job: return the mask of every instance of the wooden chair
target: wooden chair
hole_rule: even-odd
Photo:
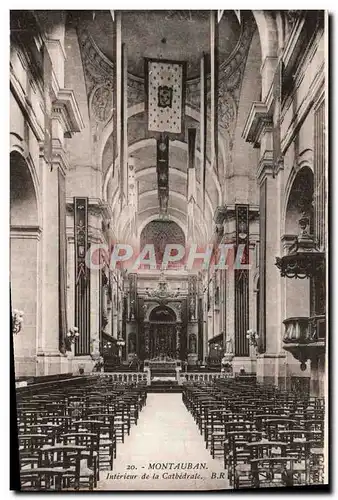
[[[82,458],[86,460],[86,467],[93,470],[95,479],[94,483],[94,487],[95,487],[99,478],[99,442],[100,438],[98,432],[90,432],[85,431],[81,432],[74,432],[60,435],[60,443],[67,445],[75,445],[84,447],[86,449],[82,453]]]
[[[246,474],[251,471],[250,461],[251,453],[247,446],[248,443],[260,441],[262,437],[262,433],[258,431],[249,430],[240,430],[228,431],[229,453],[224,462],[228,469],[228,477],[230,485],[233,485],[237,476],[238,479],[241,475]]]
[[[43,434],[20,434],[18,437],[19,451],[20,469],[29,467],[37,466],[39,459],[39,452],[42,447],[47,444],[52,444],[51,440],[47,434]]]
[[[87,467],[87,461],[86,448],[83,446],[71,444],[56,443],[54,446],[45,446],[40,450],[38,466],[40,468],[46,468],[48,469],[59,468],[67,470],[62,477],[62,488],[70,490],[79,490],[85,488],[93,490],[95,478],[93,470]]]
[[[45,468],[31,468],[27,469],[22,469],[20,472],[20,491],[62,491],[62,479],[64,475],[67,471],[65,469]]]
[[[101,414],[89,415],[89,419],[73,422],[78,432],[86,430],[90,432],[98,433],[99,437],[99,459],[100,469],[106,468],[112,470],[113,468],[114,458],[116,458],[116,437],[114,427],[114,415],[109,415],[105,413]]]

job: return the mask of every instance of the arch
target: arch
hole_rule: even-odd
[[[150,316],[152,312],[153,311],[161,306],[160,302],[155,299],[154,299],[152,303],[148,304],[145,311],[144,322],[149,324],[150,320]],[[179,317],[180,315],[178,310],[177,305],[173,304],[168,305],[167,303],[167,308],[171,309],[173,312],[176,318],[176,322],[180,323]]]
[[[284,230],[285,234],[298,234],[299,230],[298,221],[304,211],[310,217],[310,233],[313,222],[313,203],[314,181],[314,177],[312,169],[308,166],[304,166],[297,171],[294,170],[293,179],[288,195],[285,199],[285,207]]]
[[[99,150],[98,164],[101,165],[104,148],[109,136],[113,133],[113,122],[111,121],[107,123],[107,124],[101,135],[101,142]],[[152,138],[148,138],[132,144],[128,147],[128,154],[147,146],[151,146],[156,144],[156,139]],[[218,195],[217,206],[222,202],[222,192],[218,177],[212,168],[209,162],[206,162],[207,170],[211,175],[216,187]],[[107,201],[107,189],[109,180],[114,167],[118,165],[119,159],[117,157],[107,170],[104,178],[103,189],[103,196]],[[144,102],[128,108],[128,118],[144,111],[145,107]],[[185,109],[186,115],[199,122],[199,112],[186,105]],[[175,140],[171,143],[173,147],[178,147],[188,152],[188,145],[184,142]],[[226,157],[221,134],[219,134],[219,144],[221,144],[220,150],[225,168],[226,168]],[[195,157],[200,158],[200,153],[197,149]]]
[[[34,181],[29,164],[21,153],[15,150],[10,153],[10,220],[11,226],[35,226],[35,227],[39,226],[39,206],[37,193]]]
[[[138,238],[139,239],[140,239],[141,233],[145,226],[151,222],[159,219],[159,217],[158,213],[149,216],[139,225]],[[168,214],[168,220],[171,221],[175,222],[180,228],[183,232],[186,239],[187,233],[186,235],[187,231],[186,226],[182,224],[182,221],[181,221],[176,217],[172,215]]]
[[[141,170],[136,173],[136,179],[138,180],[140,177],[155,173],[156,173],[156,168],[155,166],[151,166]],[[187,180],[187,173],[180,170],[174,167],[171,167],[170,173],[176,175],[186,182]],[[213,209],[211,200],[209,195],[206,191],[206,196],[205,198],[209,209],[211,214],[211,219],[213,216]],[[200,182],[197,182],[197,186],[199,190],[201,186]]]
[[[288,205],[292,189],[297,176],[303,169],[307,169],[312,172],[312,176],[314,175],[313,168],[313,150],[304,150],[304,155],[297,164],[293,166],[288,177],[285,187],[284,201],[282,209],[282,226],[284,229],[284,233],[286,233],[286,222]]]
[[[278,44],[277,25],[272,13],[265,10],[253,10],[252,12],[257,26],[260,38],[262,55],[262,63],[268,57],[277,57],[278,49]]]
[[[261,10],[254,10],[252,11],[258,30],[261,48],[261,66],[260,70],[262,78],[261,85],[261,101],[265,101],[272,84],[278,60],[278,51],[279,43],[278,30],[275,15],[271,11]]]
[[[307,148],[302,151],[298,156],[298,161],[292,168],[286,183],[285,188],[284,205],[282,215],[282,220],[285,220],[285,214],[287,203],[293,183],[297,174],[302,168],[307,167],[314,171],[313,162],[313,149]]]
[[[40,223],[40,204],[41,198],[40,187],[40,183],[36,167],[30,155],[28,145],[26,141],[21,138],[17,133],[11,132],[10,135],[10,159],[12,156],[12,154],[17,153],[21,157],[29,171],[33,184],[37,200],[38,212],[38,219]]]
[[[140,248],[142,249],[146,244],[150,244],[154,245],[156,261],[161,263],[163,261],[163,257],[165,250],[167,244],[177,244],[185,248],[186,237],[185,234],[178,224],[173,221],[166,221],[158,219],[150,222],[143,228],[140,234]]]
[[[14,349],[16,376],[25,375],[34,376],[36,372],[36,348],[39,331],[39,317],[38,312],[41,305],[39,301],[40,293],[39,271],[40,267],[39,257],[41,229],[39,223],[39,207],[37,191],[32,173],[32,165],[28,157],[24,157],[21,151],[14,147],[10,154],[10,262],[11,302],[14,309],[21,309],[24,313],[24,321],[21,334],[14,342]]]
[[[176,314],[174,310],[170,307],[166,305],[155,305],[157,306],[153,307],[149,313],[149,322],[155,321],[158,322],[165,323],[170,322],[168,323],[176,322],[177,320]]]

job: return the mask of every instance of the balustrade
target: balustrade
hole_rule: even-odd
[[[111,380],[115,382],[128,383],[132,383],[147,382],[147,374],[145,373],[135,372],[127,372],[123,373],[115,372],[102,372],[98,373],[93,373],[90,375],[95,376],[99,376],[105,378],[110,378]]]
[[[181,378],[185,378],[185,380],[189,382],[202,381],[211,381],[217,378],[223,378],[223,374],[221,373],[199,373],[193,372],[195,373],[181,373]]]

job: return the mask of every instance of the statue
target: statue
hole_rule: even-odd
[[[225,351],[223,357],[221,361],[222,370],[221,371],[229,376],[232,375],[233,371],[232,365],[232,361],[234,357],[233,346],[233,342],[232,338],[229,338],[225,343]]]
[[[189,352],[193,354],[196,354],[196,335],[194,334],[190,334],[189,341]]]
[[[225,353],[228,354],[233,354],[233,342],[232,338],[228,338],[230,339],[226,340],[225,345],[226,343],[225,349]]]

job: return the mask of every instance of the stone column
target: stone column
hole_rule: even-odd
[[[177,325],[176,328],[176,351],[177,355],[175,356],[181,357],[181,331],[182,327],[181,325]]]
[[[42,320],[40,337],[38,342],[37,363],[37,375],[45,375],[58,373],[62,373],[61,360],[62,356],[59,349],[59,230],[58,232],[59,219],[58,169],[64,167],[64,165],[53,163],[49,166],[45,161],[43,155],[40,160],[43,166],[42,171],[42,209],[43,215],[42,252],[41,258],[43,263],[42,272]]]
[[[43,299],[42,306],[42,335],[39,341],[38,362],[37,371],[39,375],[67,372],[69,367],[64,355],[61,355],[59,348],[59,258],[59,203],[67,204],[65,199],[59,199],[59,175],[65,177],[69,167],[65,149],[65,135],[71,137],[73,133],[79,131],[83,125],[82,119],[74,96],[73,91],[60,88],[52,105],[52,156],[47,165],[43,152],[41,153],[42,173],[42,206],[43,216],[42,259],[43,263],[42,276],[43,287],[42,292]]]
[[[144,325],[144,337],[145,359],[148,359],[150,354],[149,349],[150,341],[149,337],[150,333],[150,324],[145,322]]]
[[[36,376],[36,348],[38,328],[37,307],[39,303],[39,253],[41,230],[39,226],[33,227],[25,226],[18,227],[12,226],[10,234],[11,258],[11,300],[13,309],[22,310],[24,314],[21,331],[17,335],[13,335],[13,341],[15,357],[15,372],[16,376]],[[38,337],[38,342],[41,342],[41,337]],[[38,344],[38,350],[42,345]]]
[[[234,238],[233,236],[236,229],[235,226],[235,218],[232,213],[227,206],[224,224],[224,236],[221,244],[233,245],[231,250],[229,246],[226,263],[229,267],[224,270],[224,283],[225,305],[226,310],[225,327],[225,340],[224,345],[231,343],[234,350],[235,342],[235,299],[234,268],[233,263],[235,258],[234,245]]]
[[[196,321],[191,321],[188,323],[187,332],[187,348],[188,356],[187,354],[188,362],[189,364],[194,365],[197,363],[198,357],[198,322]],[[195,335],[196,343],[196,347],[193,352],[191,349],[191,336],[192,336]]]
[[[311,360],[311,367],[310,388],[310,392],[311,396],[318,397],[324,397],[327,393],[327,387],[325,387],[326,382],[327,378],[327,374],[325,372],[325,354],[324,354]]]
[[[41,152],[43,229],[42,244],[42,290],[41,337],[38,343],[37,373],[43,375],[66,372],[69,368],[66,356],[61,354],[59,348],[60,337],[67,332],[60,332],[59,317],[59,203],[66,203],[66,199],[59,199],[59,176],[66,177],[69,167],[66,152],[65,137],[71,138],[74,132],[79,132],[84,126],[77,102],[73,91],[65,88],[64,70],[65,64],[65,51],[64,47],[65,29],[65,14],[61,11],[54,14],[44,14],[43,25],[46,36],[46,45],[55,77],[55,79],[46,73],[45,79],[50,79],[48,92],[45,92],[45,103],[51,119],[51,133],[52,149],[50,158],[45,158],[46,148]]]
[[[275,257],[281,255],[281,203],[284,179],[283,164],[273,165],[273,136],[272,115],[265,103],[253,103],[243,133],[246,141],[260,146],[260,157],[257,170],[257,177],[260,190],[260,264],[259,268],[260,278],[260,345],[257,357],[257,381],[278,385],[279,381],[284,384],[285,376],[285,355],[281,345],[282,323],[282,298],[281,277],[279,271],[275,265]]]
[[[136,354],[137,350],[136,351],[137,331],[137,325],[135,321],[127,321],[126,326],[126,355],[128,362],[129,360],[129,354]],[[135,343],[133,351],[130,351],[129,346],[129,338],[131,334],[135,334]]]
[[[90,340],[91,350],[90,354],[95,358],[99,355],[100,333],[100,328],[102,328],[100,315],[102,311],[106,312],[104,292],[100,291],[102,286],[101,275],[102,270],[92,269],[90,271]],[[103,244],[104,240],[102,233],[102,216],[100,208],[95,201],[89,199],[88,216],[88,227],[89,225],[88,237],[90,245]],[[102,309],[100,306],[100,296],[103,295],[103,300]],[[88,367],[92,365],[91,359],[88,356]],[[83,364],[85,362],[84,357],[81,356]]]

